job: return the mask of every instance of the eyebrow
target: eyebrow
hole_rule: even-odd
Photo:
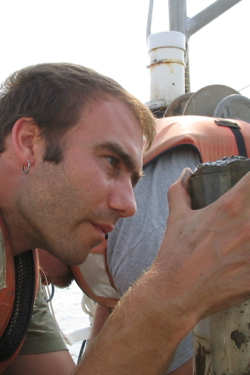
[[[140,172],[136,171],[136,163],[133,157],[126,152],[124,150],[120,145],[114,142],[107,141],[109,142],[104,142],[98,145],[96,149],[107,149],[116,154],[119,158],[124,164],[126,168],[132,175],[131,179],[133,187],[134,187],[142,176],[143,173],[141,169]]]

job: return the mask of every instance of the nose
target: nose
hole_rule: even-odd
[[[120,183],[116,183],[114,187],[112,192],[109,197],[109,203],[108,201],[109,206],[112,210],[116,210],[119,214],[120,217],[127,217],[132,216],[136,213],[137,209],[134,193],[130,179],[124,180],[126,179],[121,179],[123,180],[118,182]]]

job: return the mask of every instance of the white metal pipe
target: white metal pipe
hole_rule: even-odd
[[[150,67],[150,100],[163,100],[167,106],[177,97],[185,93],[185,46],[186,46],[184,34],[174,31],[167,32],[163,32],[149,35],[148,44],[150,60],[149,69]]]

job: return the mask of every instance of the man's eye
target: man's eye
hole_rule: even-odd
[[[110,156],[106,156],[106,158],[108,161],[113,167],[117,165],[118,163],[118,159],[116,157]]]

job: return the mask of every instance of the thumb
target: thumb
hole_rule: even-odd
[[[185,168],[178,179],[169,189],[168,194],[169,210],[170,214],[174,213],[175,212],[184,213],[184,209],[190,210],[191,208],[190,184],[190,179],[193,175],[193,173],[191,169],[187,168]]]

